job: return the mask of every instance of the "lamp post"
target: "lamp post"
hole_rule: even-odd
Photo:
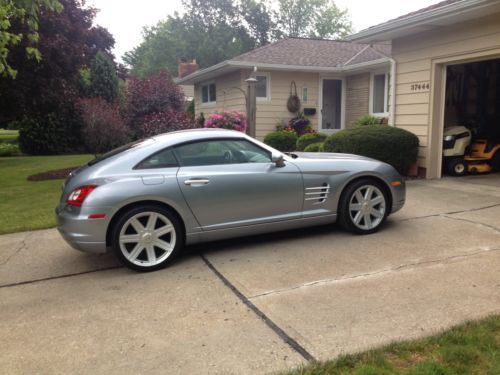
[[[246,105],[247,119],[247,126],[246,133],[250,136],[255,138],[256,134],[256,89],[257,79],[253,77],[248,78],[244,81],[247,82],[247,101]]]

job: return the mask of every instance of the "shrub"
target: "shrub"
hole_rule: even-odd
[[[245,132],[247,124],[245,116],[241,113],[236,111],[223,111],[211,114],[205,121],[204,126],[206,128],[218,128],[234,130]]]
[[[308,133],[299,137],[296,144],[296,150],[299,151],[304,151],[307,146],[316,143],[321,143],[325,141],[328,136],[326,134],[322,133]]]
[[[17,144],[5,143],[0,143],[0,157],[15,156],[17,156],[21,154],[19,147]]]
[[[317,142],[315,143],[310,144],[303,150],[306,152],[323,152],[324,144],[323,142]]]
[[[285,152],[290,152],[295,150],[296,146],[297,139],[297,135],[293,132],[287,131],[276,131],[268,134],[264,139],[264,143],[280,151]]]
[[[383,118],[367,115],[365,115],[355,121],[353,125],[357,127],[371,125],[378,125],[382,124],[382,122]]]
[[[325,152],[334,152],[358,154],[385,162],[395,167],[400,173],[405,174],[410,165],[417,160],[419,141],[417,136],[412,133],[402,129],[388,126],[377,125],[362,127],[345,129],[335,134],[328,137],[324,145]]]
[[[128,123],[130,127],[134,132],[136,137],[142,137],[140,128],[147,116],[155,113],[170,112],[181,112],[184,108],[184,95],[178,86],[172,81],[171,77],[167,71],[163,70],[159,74],[143,79],[133,78],[128,81],[127,88],[127,95],[126,110]]]
[[[25,118],[19,122],[20,129],[19,132],[19,145],[20,149],[23,153],[35,155],[46,155],[80,151],[82,150],[80,137],[82,124],[81,119],[77,111],[72,111],[68,110],[63,113],[55,112],[35,118]]]
[[[108,103],[104,98],[92,98],[88,99],[80,99],[78,105],[84,125],[82,131],[82,136],[83,142],[87,150],[95,154],[101,154],[126,143],[130,140],[130,131],[124,122],[121,116],[117,105]]]
[[[291,119],[288,124],[288,128],[292,129],[299,137],[307,133],[309,133],[313,132],[310,121],[303,113],[299,113],[296,117]]]
[[[142,134],[147,137],[179,130],[192,129],[197,127],[196,121],[186,113],[182,112],[164,112],[152,114],[146,117],[142,125]]]

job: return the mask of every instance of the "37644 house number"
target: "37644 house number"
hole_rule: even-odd
[[[411,91],[425,91],[430,89],[430,83],[426,82],[428,83],[419,83],[411,84],[410,87]]]

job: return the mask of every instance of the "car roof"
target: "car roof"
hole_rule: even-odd
[[[199,129],[194,129],[184,130],[166,133],[157,135],[152,138],[156,141],[164,145],[171,145],[186,142],[200,140],[210,138],[227,138],[225,137],[234,138],[248,138],[245,134],[241,132],[233,130],[222,129],[208,128],[201,128]]]

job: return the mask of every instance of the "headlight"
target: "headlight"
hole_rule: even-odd
[[[448,135],[444,137],[444,140],[447,141],[451,141],[455,138],[454,137],[453,135]]]

